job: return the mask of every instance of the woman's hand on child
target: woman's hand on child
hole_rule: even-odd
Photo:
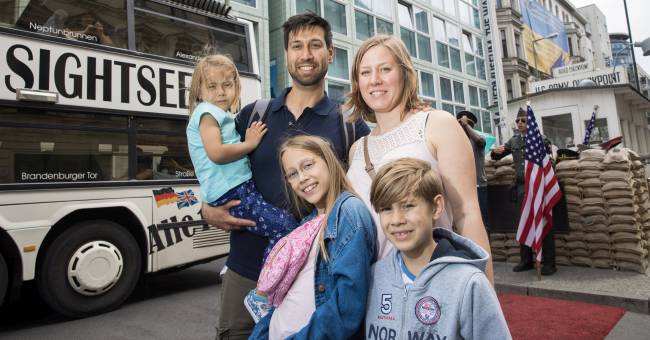
[[[251,125],[246,131],[245,138],[245,142],[250,144],[255,147],[260,143],[263,137],[267,131],[266,125],[263,123],[258,121],[254,121]]]
[[[238,230],[244,229],[248,227],[255,227],[255,222],[250,220],[233,217],[230,213],[230,208],[239,205],[241,201],[233,200],[221,206],[213,207],[205,203],[202,204],[201,211],[203,218],[211,225],[225,231]]]

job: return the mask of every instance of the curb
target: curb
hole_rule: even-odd
[[[580,291],[572,291],[564,289],[563,290],[550,288],[531,287],[523,285],[496,283],[495,286],[496,291],[500,293],[511,293],[525,295],[560,299],[619,307],[631,312],[646,314],[650,314],[650,300],[641,298],[609,294],[602,292],[597,294]]]

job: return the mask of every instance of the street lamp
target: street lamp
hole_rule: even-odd
[[[540,80],[538,67],[537,62],[537,54],[535,44],[539,41],[547,39],[553,39],[557,37],[558,37],[559,33],[557,31],[546,36],[536,39],[532,41],[533,54],[534,58],[534,63],[536,78],[536,80]]]

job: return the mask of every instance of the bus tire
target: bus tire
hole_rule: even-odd
[[[77,318],[107,312],[120,306],[130,295],[136,286],[142,270],[141,252],[135,239],[125,228],[114,222],[103,220],[81,222],[72,226],[59,235],[46,250],[36,279],[38,291],[45,302],[54,310],[68,317]]]
[[[2,306],[8,287],[9,278],[7,265],[1,252],[0,254],[0,306]]]

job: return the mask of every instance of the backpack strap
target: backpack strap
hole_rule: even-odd
[[[346,115],[342,110],[341,105],[337,105],[337,110],[339,114],[340,121],[343,140],[343,144],[345,152],[344,159],[342,159],[343,163],[347,165],[348,163],[348,157],[350,148],[356,139],[356,134],[355,127],[354,123],[346,121]]]
[[[271,98],[265,98],[256,100],[252,111],[248,118],[247,128],[251,126],[254,121],[259,121],[263,122],[270,107]],[[256,115],[259,118],[255,119]]]

